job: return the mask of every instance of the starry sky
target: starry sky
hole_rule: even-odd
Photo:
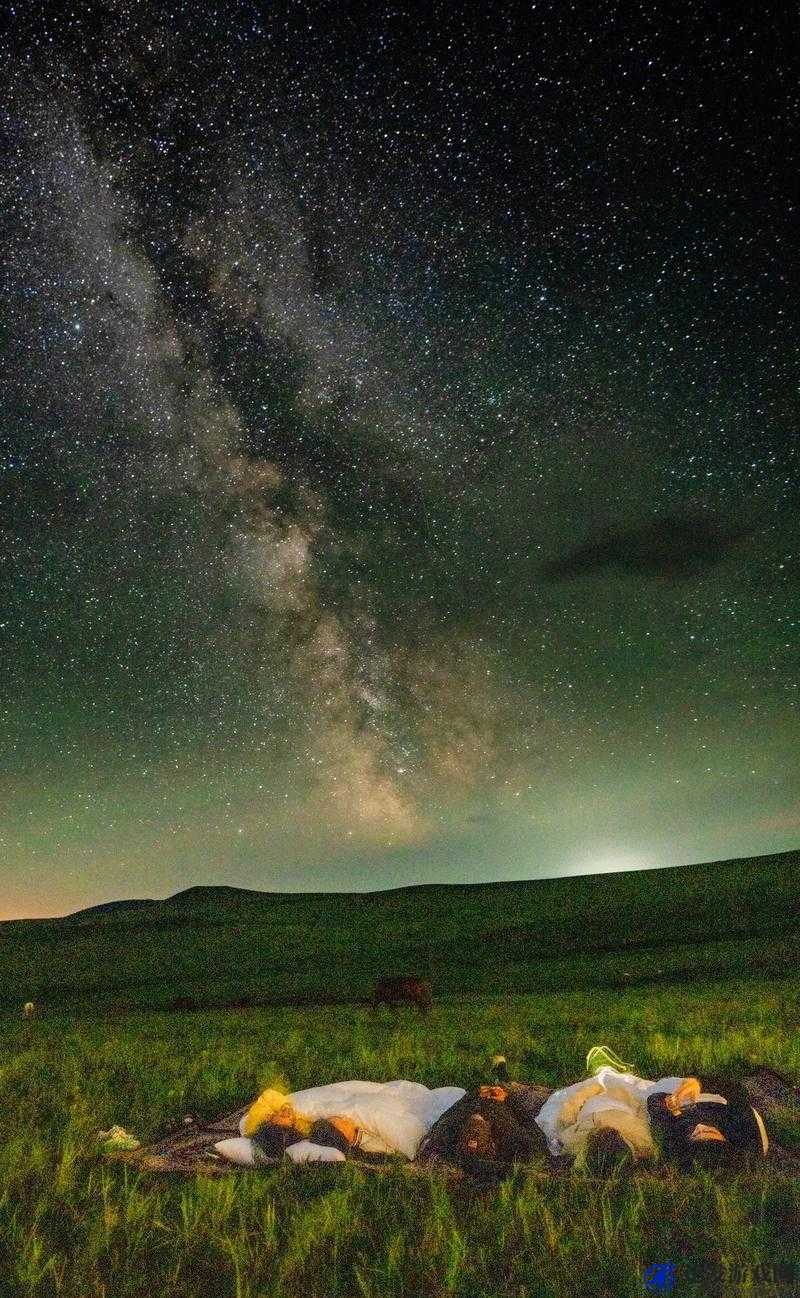
[[[361,890],[430,881],[477,881],[636,868],[791,849],[800,845],[797,212],[797,79],[791,66],[794,20],[787,7],[759,7],[741,21],[728,7],[552,3],[489,7],[431,4],[76,2],[14,5],[0,41],[2,243],[0,321],[0,918],[56,914],[111,898],[165,895],[192,884],[223,883],[272,890]]]

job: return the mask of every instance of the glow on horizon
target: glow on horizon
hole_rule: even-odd
[[[341,886],[335,889],[314,887],[300,888],[283,886],[278,888],[260,887],[231,880],[191,884],[186,882],[185,887],[222,887],[229,886],[257,892],[272,891],[285,895],[294,894],[301,896],[307,892],[379,892],[400,888],[422,887],[428,884],[451,883],[455,886],[471,884],[477,887],[485,884],[529,882],[533,884],[543,879],[564,878],[651,869],[670,864],[645,855],[610,850],[599,856],[589,854],[548,873],[504,878],[467,878],[457,881],[428,878],[394,883],[388,880],[372,887]],[[163,902],[184,888],[178,888],[162,895],[141,890],[131,895],[103,896],[93,900],[73,897],[60,904],[56,903],[45,911],[34,905],[29,908],[22,901],[14,914],[0,912],[0,922],[35,920],[57,920],[79,911],[110,902],[141,900],[144,896],[150,900]]]
[[[610,850],[600,855],[588,855],[577,860],[562,871],[561,875],[589,875],[635,871],[656,868],[665,864],[643,854]]]

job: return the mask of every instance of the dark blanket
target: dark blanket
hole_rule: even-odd
[[[205,1124],[192,1122],[135,1151],[119,1151],[107,1156],[146,1171],[218,1176],[242,1170],[218,1155],[213,1147],[216,1142],[239,1134],[239,1123],[249,1105]],[[785,1150],[773,1139],[769,1119],[778,1116],[800,1122],[800,1089],[770,1069],[760,1068],[743,1081],[755,1107],[764,1115],[770,1138],[770,1151],[764,1162],[765,1171],[773,1170],[800,1178],[800,1154]],[[409,1164],[397,1156],[353,1155],[346,1160],[369,1170],[399,1164],[411,1171],[425,1173],[441,1170],[460,1178],[465,1169],[452,1168],[441,1157],[426,1160],[425,1153],[436,1125],[421,1144],[417,1160]],[[552,1091],[542,1086],[513,1083],[512,1088],[516,1108],[532,1121]],[[550,1175],[569,1167],[569,1160],[550,1160],[549,1169],[541,1174]],[[338,1163],[324,1165],[339,1167]],[[282,1160],[275,1158],[275,1166]]]

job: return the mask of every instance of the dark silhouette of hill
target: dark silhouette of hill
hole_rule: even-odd
[[[691,883],[691,895],[705,892],[726,912],[726,901],[739,892],[754,872],[768,899],[786,872],[797,879],[798,899],[800,903],[800,851],[750,858],[741,858],[684,866],[528,880],[469,883],[431,883],[365,892],[271,892],[226,885],[194,885],[162,899],[124,899],[98,904],[55,919],[5,923],[80,924],[132,918],[145,922],[188,911],[207,913],[217,908],[295,908],[299,912],[315,905],[334,911],[343,906],[368,911],[395,909],[423,914],[433,905],[459,900],[477,903],[483,898],[492,909],[503,900],[536,901],[559,904],[566,914],[576,898],[602,897],[623,892],[632,900],[659,893],[666,898],[677,888],[680,895]],[[693,915],[686,913],[679,927],[697,928]]]
[[[125,899],[101,903],[64,916],[61,922],[70,923],[83,923],[106,917],[115,917],[131,912],[141,913],[160,907],[187,907],[212,905],[217,902],[246,901],[271,896],[267,893],[228,886],[205,886],[199,885],[185,889],[165,899]]]
[[[360,893],[273,893],[226,886],[195,886],[166,898],[108,902],[53,920],[8,921],[0,925],[0,1001],[30,999],[55,1003],[112,1001],[143,1005],[364,1000],[377,976],[414,973],[432,981],[435,995],[525,992],[568,985],[603,985],[671,979],[738,977],[757,971],[780,977],[795,970],[800,923],[800,852],[661,869],[495,883],[431,884]]]
[[[91,921],[106,916],[111,916],[124,912],[136,911],[141,912],[159,903],[153,899],[129,899],[101,903],[64,916],[62,922],[66,923]]]

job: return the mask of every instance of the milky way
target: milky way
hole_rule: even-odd
[[[798,664],[796,125],[798,100],[781,19],[762,15],[741,26],[689,6],[677,20],[643,7],[630,22],[613,8],[569,15],[557,4],[472,19],[449,6],[359,6],[114,4],[23,7],[3,39],[2,508],[0,915],[44,914],[117,895],[159,895],[198,881],[272,888],[365,888],[435,879],[490,879],[676,862],[790,848],[800,839]]]

